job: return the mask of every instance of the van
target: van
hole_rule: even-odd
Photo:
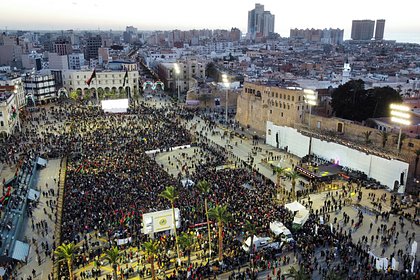
[[[276,249],[280,249],[281,245],[279,242],[273,242],[273,240],[269,237],[259,237],[254,235],[253,243],[255,251],[259,251],[262,249],[269,248]],[[249,252],[251,244],[251,237],[248,237],[247,239],[242,246],[243,250],[247,252]]]
[[[276,236],[280,236],[281,241],[289,243],[294,241],[291,231],[280,222],[276,221],[274,222],[270,222],[270,229],[274,234]]]

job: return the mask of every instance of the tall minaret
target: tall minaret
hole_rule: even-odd
[[[347,83],[350,79],[350,75],[351,69],[350,65],[348,61],[348,59],[346,59],[346,63],[345,61],[342,73],[342,84],[343,84]]]

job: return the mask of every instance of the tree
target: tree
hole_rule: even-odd
[[[176,246],[178,260],[180,258],[179,249],[178,239],[176,227],[175,207],[175,202],[178,198],[178,196],[177,191],[176,191],[174,186],[169,186],[158,195],[170,201],[172,209],[173,229],[175,238],[175,242]]]
[[[416,156],[415,160],[415,164],[414,177],[417,178],[417,169],[420,156],[420,149],[417,149],[415,152]]]
[[[292,171],[288,172],[288,175],[291,180],[292,188],[292,198],[295,199],[296,197],[296,193],[295,189],[296,183],[296,179],[300,176],[298,175],[300,174],[295,171]]]
[[[144,242],[143,245],[143,249],[144,249],[147,256],[148,256],[148,260],[151,266],[152,280],[154,280],[156,279],[156,275],[154,267],[154,261],[157,256],[159,252],[159,245],[157,241],[149,240],[151,241]]]
[[[112,266],[114,279],[117,279],[117,269],[121,255],[120,257],[120,252],[117,246],[114,246],[114,247],[110,249],[105,252],[105,258],[109,263]]]
[[[191,260],[191,252],[193,249],[195,242],[195,236],[191,234],[185,232],[180,235],[179,240],[180,247],[183,249],[188,258],[188,266],[190,266]]]
[[[72,280],[74,279],[73,274],[73,261],[76,250],[75,244],[72,242],[73,243],[66,244],[64,243],[57,247],[57,248],[54,253],[57,256],[58,262],[66,262],[69,273],[69,279]]]
[[[359,79],[360,80],[352,80],[343,85],[340,85],[332,94],[332,98],[331,105],[336,116],[347,119],[361,122],[369,118],[373,118],[389,116],[389,105],[392,103],[398,103],[402,101],[401,97],[397,91],[389,87],[379,87],[367,90],[365,90],[365,84],[363,80]]]
[[[205,211],[207,222],[208,235],[209,249],[209,261],[211,258],[211,253],[212,255],[211,248],[211,238],[210,223],[208,209],[207,197],[210,191],[211,186],[210,183],[204,180],[198,182],[197,187],[201,193],[204,197],[205,207]]]
[[[380,131],[379,130],[378,135],[381,136],[382,146],[382,148],[385,148],[386,144],[388,140],[389,134],[387,131]]]
[[[78,93],[75,91],[71,91],[69,95],[69,98],[75,101],[78,99]]]
[[[365,144],[370,144],[371,142],[370,137],[372,133],[373,132],[369,130],[362,133],[362,134],[364,138]]]
[[[218,226],[219,251],[218,258],[220,262],[223,260],[223,230],[224,224],[225,224],[230,220],[231,216],[229,212],[227,210],[227,205],[223,205],[225,206],[217,206],[209,210],[209,217],[217,222]]]
[[[285,274],[284,276],[288,277],[286,278],[291,278],[295,280],[310,280],[311,278],[309,274],[302,269],[304,268],[300,267],[298,271],[295,267],[291,267],[289,270],[289,273]]]
[[[273,168],[275,169],[274,170],[277,176],[277,184],[279,188],[280,186],[281,176],[285,173],[286,169],[285,167],[277,166]]]

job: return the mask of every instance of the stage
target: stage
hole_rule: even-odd
[[[342,167],[336,164],[332,164],[313,166],[312,166],[305,163],[304,164],[296,166],[296,171],[300,173],[302,175],[310,179],[318,179],[323,180],[332,179],[337,175],[342,172]]]

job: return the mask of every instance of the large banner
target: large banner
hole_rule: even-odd
[[[147,213],[143,214],[143,233],[146,234],[155,233],[169,230],[173,230],[173,224],[172,209],[167,209],[169,210],[164,210],[160,211]],[[175,208],[175,212],[176,226],[178,229],[180,226],[180,212],[178,208]]]

